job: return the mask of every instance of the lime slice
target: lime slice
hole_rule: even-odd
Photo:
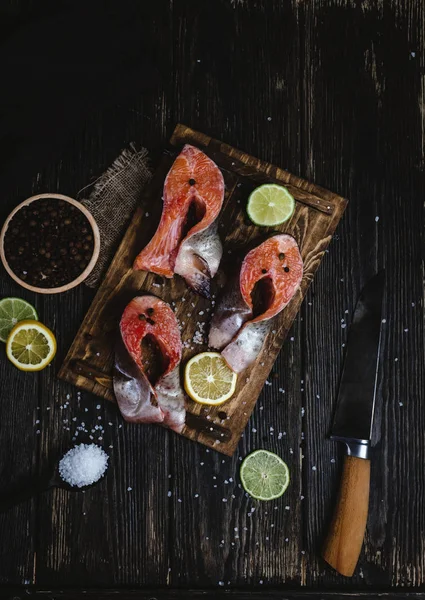
[[[193,357],[186,365],[184,379],[185,390],[192,399],[201,404],[210,405],[217,405],[221,404],[227,400],[233,395],[236,386],[237,376],[228,366],[221,354],[213,352],[204,352]]]
[[[241,481],[244,488],[253,498],[266,501],[276,499],[283,495],[289,484],[290,479],[288,466],[280,457],[275,454],[265,450],[257,450],[246,457],[242,463],[240,470]]]
[[[0,300],[0,339],[2,342],[6,342],[11,330],[20,321],[29,319],[38,320],[38,316],[34,307],[23,299],[12,297],[8,297]]]
[[[39,371],[48,365],[54,357],[56,352],[56,340],[54,335],[47,327],[35,320],[26,320],[17,323],[10,333],[6,343],[6,354],[10,361],[18,368],[24,371]]]
[[[292,216],[295,206],[295,202],[293,197],[285,187],[275,184],[264,184],[253,191],[249,197],[247,207],[247,212],[249,217],[256,225],[263,226],[273,226],[281,224],[288,220]]]

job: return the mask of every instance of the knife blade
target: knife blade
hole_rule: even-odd
[[[332,567],[345,576],[352,576],[361,551],[367,519],[370,482],[370,445],[376,401],[377,381],[381,340],[382,307],[385,285],[385,272],[381,271],[366,284],[357,302],[347,341],[347,349],[339,389],[337,404],[330,439],[344,443],[346,452],[337,508],[324,546],[323,557]]]

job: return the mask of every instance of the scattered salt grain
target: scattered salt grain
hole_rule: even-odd
[[[312,470],[315,471],[317,470],[317,467],[316,466],[312,466]]]
[[[63,480],[72,486],[81,487],[89,485],[98,481],[104,474],[107,468],[108,460],[108,456],[103,449],[94,444],[81,444],[69,450],[59,462],[59,472]]]
[[[132,487],[128,487],[127,490],[128,492],[132,491]]]

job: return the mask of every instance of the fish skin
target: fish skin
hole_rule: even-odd
[[[219,302],[217,309],[212,317],[209,334],[209,346],[220,351],[227,346],[241,328],[243,324],[252,318],[252,310],[246,303],[240,291],[239,278],[239,272],[238,275],[233,277],[225,287],[224,293]]]
[[[209,345],[213,348],[220,350],[228,365],[238,374],[254,362],[260,352],[271,325],[271,319],[285,308],[296,292],[301,282],[303,273],[303,265],[298,246],[294,238],[286,234],[276,234],[249,252],[243,260],[238,276],[229,282],[211,322],[209,337]],[[253,304],[251,294],[257,282],[266,278],[271,281],[273,292],[268,306],[264,312],[253,318]],[[284,268],[290,269],[287,273]]]
[[[134,298],[127,306],[123,313],[120,324],[120,336],[116,343],[113,379],[114,390],[118,405],[125,420],[136,423],[159,423],[178,432],[182,431],[185,420],[185,396],[180,383],[179,367],[181,358],[182,346],[177,320],[170,306],[155,296],[147,295]],[[145,336],[153,337],[158,345],[165,360],[165,370],[153,386],[144,372],[141,356],[141,343]],[[143,321],[139,319],[139,315],[144,315]]]
[[[184,278],[190,287],[194,289],[197,293],[209,299],[211,298],[211,279],[216,275],[223,253],[223,249],[222,244],[217,232],[217,222],[215,222],[206,229],[194,234],[185,240],[181,245],[176,259],[174,272]]]
[[[210,280],[216,274],[222,255],[222,247],[217,231],[215,221],[219,214],[224,200],[224,180],[221,172],[217,165],[199,149],[186,144],[174,162],[164,182],[163,209],[160,222],[154,236],[136,258],[133,267],[137,270],[146,270],[170,278],[176,273],[184,277],[188,284],[198,292],[208,297]],[[188,212],[194,202],[199,220],[187,233],[185,237],[181,239]],[[191,186],[190,181],[195,181]]]
[[[251,321],[245,324],[240,331],[235,337],[223,350],[221,354],[234,372],[239,373],[246,369],[249,365],[253,363],[259,354],[263,345],[265,339],[271,328],[271,320],[263,321]]]

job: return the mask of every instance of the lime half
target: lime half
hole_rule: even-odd
[[[253,191],[249,197],[247,207],[247,212],[249,217],[256,225],[263,226],[273,226],[281,224],[288,220],[292,216],[295,206],[295,202],[293,197],[285,187],[275,184],[264,184]]]
[[[6,342],[10,332],[17,323],[23,320],[38,320],[38,316],[34,307],[23,299],[12,297],[8,297],[0,300],[0,339],[2,342]]]
[[[240,470],[240,476],[243,487],[253,498],[265,501],[276,499],[283,495],[289,484],[290,479],[288,466],[280,457],[275,454],[265,450],[257,450],[246,457],[242,463]]]

